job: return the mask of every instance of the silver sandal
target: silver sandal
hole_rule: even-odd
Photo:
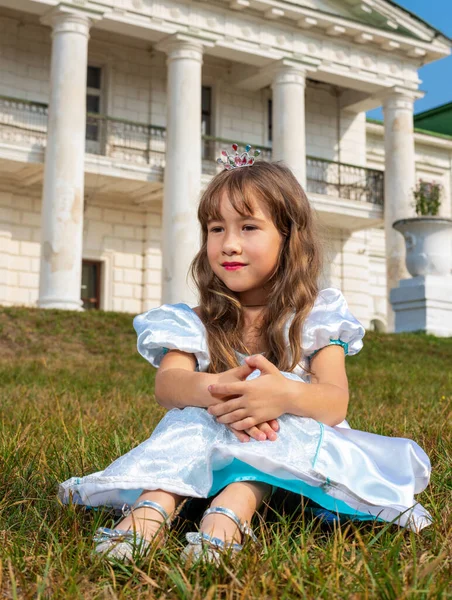
[[[148,540],[138,534],[132,530],[127,531],[114,528],[112,529],[103,527],[97,529],[93,539],[95,543],[94,552],[101,555],[110,562],[131,562],[135,559],[145,557],[153,543],[153,540]],[[148,500],[144,500],[132,507],[125,505],[123,506],[121,520],[129,515],[139,508],[151,508],[157,511],[164,519],[163,523],[166,527],[170,528],[170,517],[164,508],[158,503]]]
[[[181,553],[181,558],[182,562],[190,562],[194,563],[200,561],[208,563],[214,563],[218,565],[222,554],[230,551],[233,555],[243,549],[243,543],[239,544],[235,542],[228,542],[199,531],[200,532],[191,532],[186,534],[187,545]],[[239,518],[232,510],[222,507],[213,507],[206,510],[201,518],[200,527],[203,521],[209,514],[221,514],[229,518],[234,521],[242,535],[251,538],[253,542],[259,543],[253,531],[246,520],[243,524]]]

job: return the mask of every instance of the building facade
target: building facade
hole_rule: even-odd
[[[164,302],[196,301],[185,274],[200,241],[195,208],[202,189],[218,168],[216,157],[233,142],[261,147],[264,158],[286,161],[303,184],[322,226],[327,257],[322,284],[342,289],[354,314],[366,326],[392,331],[392,314],[387,302],[388,290],[405,276],[403,237],[391,228],[396,219],[414,215],[412,191],[418,177],[443,184],[442,216],[451,216],[452,136],[413,129],[413,107],[419,93],[418,67],[450,54],[450,41],[426,23],[387,0],[306,0],[298,2],[263,0],[198,1],[104,0],[0,0],[0,304],[76,309],[91,308],[138,313]],[[385,124],[366,121],[365,111],[384,104]]]

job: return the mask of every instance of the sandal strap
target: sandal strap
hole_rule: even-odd
[[[132,507],[126,504],[123,505],[122,510],[123,517],[126,517],[133,513],[136,510],[140,508],[151,508],[157,511],[163,518],[165,523],[169,528],[171,520],[170,517],[165,509],[158,503],[153,501],[147,500],[143,500],[137,504]]]
[[[192,545],[202,544],[205,543],[215,549],[225,550],[230,548],[235,551],[239,551],[242,550],[243,546],[235,542],[228,543],[221,539],[216,537],[211,536],[203,532],[191,532],[186,534],[186,540]]]
[[[251,538],[254,542],[258,542],[257,538],[250,526],[247,520],[242,523],[240,519],[235,512],[230,509],[223,507],[219,506],[215,506],[210,508],[205,511],[202,517],[200,524],[201,524],[205,517],[211,514],[221,514],[231,519],[237,526],[242,535],[245,535]]]
[[[135,532],[128,530],[113,529],[102,527],[97,529],[93,538],[96,543],[98,543],[110,540],[113,541],[122,541],[139,544],[143,543],[144,539],[140,535]]]

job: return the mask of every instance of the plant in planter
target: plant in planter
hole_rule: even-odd
[[[437,216],[440,208],[443,189],[443,186],[439,183],[435,181],[429,182],[420,179],[417,184],[413,192],[414,199],[415,201],[413,205],[417,216]]]
[[[417,217],[398,220],[392,226],[404,236],[406,248],[406,268],[413,277],[431,275],[447,276],[451,274],[452,264],[452,219],[438,216],[444,186],[436,182],[427,182],[420,179],[413,191],[414,205]]]

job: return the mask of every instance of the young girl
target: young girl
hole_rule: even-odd
[[[417,531],[430,523],[430,515],[413,498],[428,485],[431,464],[422,449],[409,439],[387,437],[350,429],[345,420],[349,396],[344,357],[361,351],[364,328],[350,313],[342,293],[334,288],[317,289],[321,269],[320,244],[308,199],[290,170],[280,163],[254,162],[246,153],[244,160],[227,157],[226,168],[212,179],[201,199],[198,215],[202,231],[202,246],[191,267],[199,291],[200,305],[192,310],[187,304],[164,305],[134,318],[139,353],[158,369],[155,384],[156,401],[169,410],[149,439],[101,471],[81,478],[71,478],[60,486],[61,501],[120,509],[125,504],[131,506],[115,529],[102,528],[96,532],[96,551],[110,558],[127,560],[147,552],[152,543],[162,543],[162,533],[180,502],[187,497],[213,498],[210,508],[203,515],[199,532],[189,534],[183,555],[215,561],[224,549],[240,550],[245,536],[255,537],[249,525],[255,511],[276,486],[307,497],[332,513],[359,519],[390,521]]]

